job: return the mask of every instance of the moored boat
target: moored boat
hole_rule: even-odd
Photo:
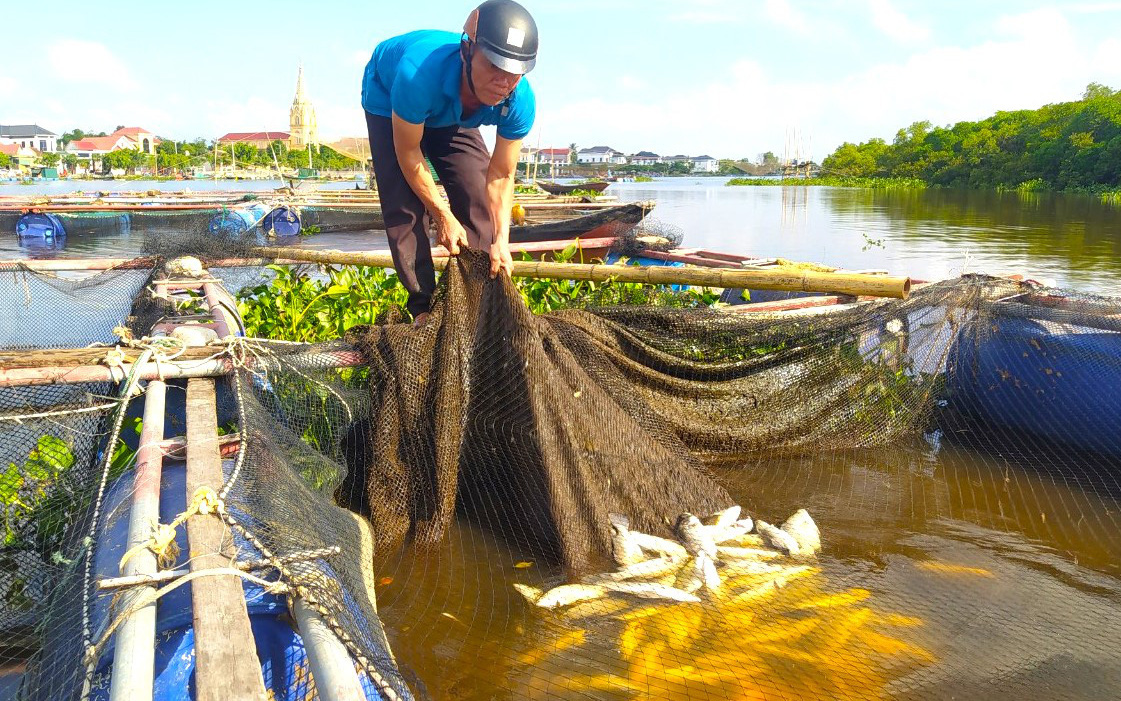
[[[547,181],[538,181],[537,186],[548,193],[554,195],[569,195],[577,191],[603,192],[608,187],[609,183],[601,181],[596,181],[572,184],[564,184]]]

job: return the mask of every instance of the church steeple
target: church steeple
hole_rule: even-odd
[[[298,71],[296,91],[290,111],[290,131],[289,148],[295,150],[303,150],[310,144],[318,144],[318,134],[316,114],[313,106],[310,101],[306,98],[304,90],[303,69],[301,64]]]
[[[293,102],[294,106],[304,102],[303,75],[303,71],[302,64],[299,65],[297,83],[295,96]]]

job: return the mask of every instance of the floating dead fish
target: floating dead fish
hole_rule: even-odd
[[[699,577],[707,589],[714,591],[720,588],[722,581],[720,575],[718,574],[714,560],[704,553],[699,553],[695,561],[695,566]]]
[[[534,602],[538,606],[544,608],[555,608],[567,606],[583,601],[600,598],[606,594],[607,590],[604,586],[581,584],[566,584],[551,589]]]
[[[609,518],[613,532],[612,543],[612,554],[617,564],[624,567],[640,563],[646,559],[642,549],[631,535],[629,527],[629,520],[626,516],[619,514],[609,514]]]
[[[756,521],[756,531],[762,538],[765,545],[788,555],[795,555],[799,554],[799,549],[798,542],[788,533],[763,521]]]
[[[543,594],[542,590],[531,586],[519,583],[513,583],[513,588],[525,598],[530,604],[536,604]]]
[[[718,546],[718,555],[721,560],[769,560],[778,558],[782,556],[781,552],[769,549],[748,547]]]
[[[634,595],[644,598],[670,600],[674,601],[695,603],[701,600],[694,595],[670,586],[644,582],[606,582],[598,587],[610,591]]]
[[[753,575],[774,573],[787,569],[780,565],[748,560],[738,560],[730,562],[723,568],[722,572],[727,576]]]
[[[730,525],[738,521],[742,510],[738,504],[710,516],[709,518],[713,519],[712,526],[718,528],[722,528]]]
[[[703,526],[704,530],[715,543],[719,544],[738,539],[751,533],[753,526],[752,520],[750,518],[724,525]]]
[[[683,566],[683,560],[677,560],[661,557],[628,566],[614,572],[602,573],[586,577],[582,580],[588,584],[598,584],[609,581],[622,581],[632,579],[652,579],[676,572]]]
[[[789,534],[796,541],[800,555],[812,555],[821,549],[820,531],[809,514],[805,509],[799,509],[783,523],[781,530]]]
[[[568,619],[579,619],[609,616],[630,608],[631,604],[623,598],[602,598],[575,604],[564,612],[563,616]]]
[[[702,553],[714,561],[717,555],[716,543],[698,518],[694,515],[684,512],[679,518],[676,525],[676,530],[689,554],[696,556]]]
[[[629,535],[637,545],[645,551],[656,553],[670,559],[683,561],[688,558],[689,554],[685,547],[673,541],[664,538],[635,531],[629,531]]]

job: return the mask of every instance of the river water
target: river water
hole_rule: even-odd
[[[1046,443],[974,447],[945,443],[935,434],[884,449],[755,459],[713,469],[732,497],[757,515],[779,523],[796,508],[807,507],[821,526],[825,546],[807,578],[740,608],[678,608],[633,621],[579,621],[541,612],[522,600],[511,584],[555,585],[561,572],[468,523],[457,523],[436,550],[406,552],[377,562],[378,604],[398,660],[437,699],[796,699],[875,698],[1096,699],[1121,697],[1121,488],[1117,459],[1092,458]],[[970,272],[1022,272],[1082,291],[1121,296],[1121,210],[1088,197],[936,191],[877,191],[827,188],[725,187],[721,178],[683,178],[650,183],[619,183],[607,190],[623,201],[656,200],[653,219],[684,233],[686,246],[826,263],[852,269],[881,268],[924,280]],[[142,237],[70,240],[64,255],[129,255],[143,251]],[[271,189],[281,183],[129,183],[96,183],[97,189]],[[343,248],[382,247],[384,235],[367,232],[310,237],[300,244]],[[0,195],[94,188],[92,183],[57,183],[40,186],[0,186]],[[2,257],[26,255],[11,236],[0,243]]]
[[[938,190],[876,190],[811,187],[725,187],[726,178],[685,178],[664,179],[651,183],[615,183],[605,192],[625,201],[654,200],[657,204],[651,218],[684,233],[684,245],[756,256],[818,262],[850,269],[882,269],[919,279],[940,279],[965,272],[1022,273],[1060,286],[1102,294],[1121,294],[1121,206],[1105,205],[1097,197],[1043,193],[1008,193]],[[55,194],[77,190],[233,190],[268,191],[285,184],[278,181],[244,181],[232,182],[60,181],[30,185],[0,184],[0,195]],[[143,238],[75,237],[61,255],[132,255],[143,250]],[[351,249],[384,247],[384,236],[373,232],[322,235],[301,241],[302,246]],[[22,254],[17,241],[6,235],[0,242],[0,254],[16,257]],[[342,182],[316,185],[333,189],[351,189],[355,183]]]

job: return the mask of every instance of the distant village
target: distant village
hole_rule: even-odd
[[[61,136],[38,124],[0,125],[0,174],[9,178],[95,176],[255,177],[273,177],[320,170],[358,172],[366,169],[371,151],[366,137],[349,137],[330,142],[321,142],[315,108],[306,95],[301,66],[291,107],[288,131],[231,131],[210,142],[202,139],[191,142],[166,140],[143,126],[120,126],[111,133],[88,134],[76,129]],[[784,166],[771,154],[760,154],[753,162],[714,158],[709,155],[690,156],[682,154],[663,156],[647,150],[629,154],[607,146],[576,148],[574,144],[567,148],[522,148],[520,170],[527,175],[578,175],[607,170],[629,170],[652,173],[681,174],[762,173],[768,166]]]

